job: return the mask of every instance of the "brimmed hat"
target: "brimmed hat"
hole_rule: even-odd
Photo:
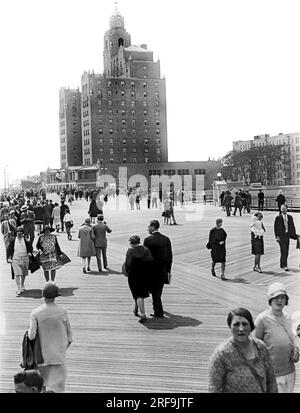
[[[21,211],[24,211],[28,209],[28,206],[26,205],[24,205],[21,207]]]
[[[104,216],[103,214],[98,214],[97,217],[97,219],[101,219],[105,217]]]
[[[91,222],[91,217],[90,219],[89,217],[85,219],[85,223],[86,223],[90,224]]]
[[[24,234],[24,227],[23,226],[19,226],[16,228],[16,232],[23,232]]]
[[[268,300],[270,300],[278,296],[283,294],[284,296],[285,294],[288,299],[288,295],[285,286],[281,283],[278,282],[274,283],[269,286],[267,294]]]
[[[49,229],[51,233],[52,232],[53,232],[56,230],[50,227],[50,226],[46,224],[46,225],[43,226],[43,230],[39,233],[42,234],[44,234],[46,229]]]
[[[54,282],[50,281],[49,281],[45,283],[43,287],[42,292],[43,297],[48,298],[54,298],[58,296],[59,296],[59,291],[58,287]]]
[[[11,210],[10,212],[9,210],[9,214],[14,214],[15,212],[15,210]]]

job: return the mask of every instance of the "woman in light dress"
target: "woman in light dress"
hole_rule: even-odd
[[[24,228],[20,225],[16,230],[17,235],[15,239],[11,241],[8,247],[7,253],[8,259],[8,263],[11,263],[12,279],[16,279],[17,289],[16,296],[19,297],[25,290],[25,284],[24,286],[25,279],[28,274],[29,264],[29,258],[32,254],[33,249],[31,243],[26,240],[24,236]]]

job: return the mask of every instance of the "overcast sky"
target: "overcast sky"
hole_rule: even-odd
[[[245,140],[262,133],[274,134],[300,131],[300,91],[299,26],[300,4],[299,0],[205,0],[119,0],[119,9],[125,19],[125,28],[131,35],[132,45],[147,44],[155,59],[160,58],[162,75],[166,77],[169,155],[169,161],[202,160],[224,156],[232,147],[232,140]],[[1,3],[0,33],[1,37],[1,131],[0,186],[3,186],[3,171],[6,164],[10,180],[60,166],[59,159],[58,96],[60,86],[79,87],[83,71],[103,72],[103,37],[114,9],[114,0],[12,0]]]

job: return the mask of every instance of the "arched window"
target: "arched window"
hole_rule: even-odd
[[[124,39],[123,38],[119,38],[118,40],[118,44],[119,48],[120,46],[124,46]]]

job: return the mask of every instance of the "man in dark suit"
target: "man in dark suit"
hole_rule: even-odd
[[[35,226],[34,225],[35,215],[33,211],[29,210],[27,205],[23,205],[21,208],[21,214],[20,223],[23,225],[24,229],[24,234],[26,239],[29,239],[29,241],[32,247],[34,237]]]
[[[264,203],[264,193],[261,188],[260,190],[259,188],[258,196],[257,194],[258,200],[258,209],[259,211],[263,211]]]
[[[168,279],[171,271],[172,261],[173,260],[171,243],[169,238],[161,234],[158,230],[160,225],[157,220],[151,220],[148,228],[149,236],[144,239],[144,244],[150,251],[153,257],[153,262],[148,263],[152,267],[150,272],[151,276],[149,283],[149,290],[152,295],[152,299],[154,314],[151,314],[152,316],[162,318],[164,317],[164,313],[161,298],[164,284],[168,283]]]
[[[102,252],[103,264],[104,269],[108,268],[107,256],[106,252],[107,250],[107,240],[106,233],[111,233],[112,231],[108,226],[104,220],[104,218],[103,214],[98,214],[97,217],[97,224],[93,225],[93,227],[92,227],[95,237],[94,242],[96,251],[96,255],[98,267],[98,271],[100,272],[102,271],[101,260],[101,254]]]
[[[281,213],[275,218],[274,227],[274,231],[276,239],[280,246],[280,267],[287,271],[288,271],[287,261],[289,249],[290,238],[297,240],[297,237],[294,224],[293,217],[287,213],[287,207],[283,204],[281,207]]]

